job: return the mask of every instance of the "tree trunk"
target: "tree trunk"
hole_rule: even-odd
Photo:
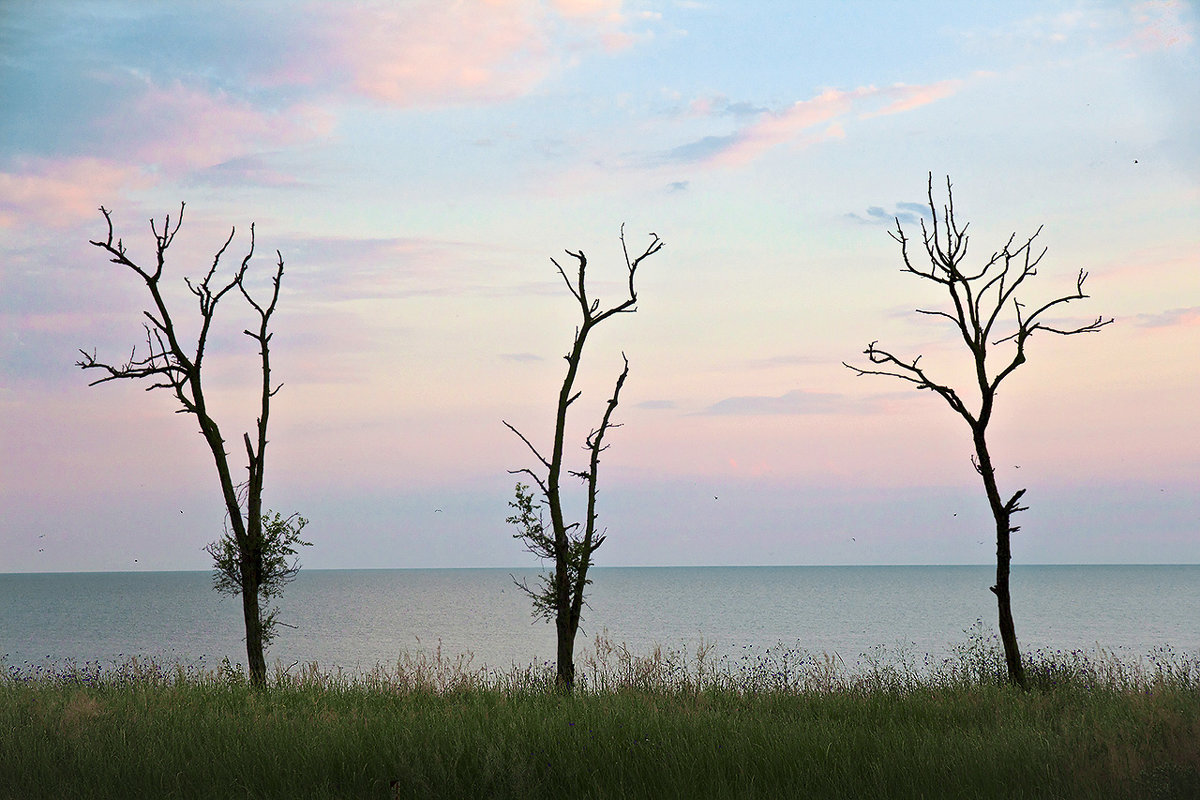
[[[1012,614],[1009,581],[1011,556],[1009,514],[1004,512],[1003,519],[997,518],[997,555],[996,582],[992,590],[997,597],[1000,635],[1004,650],[1009,682],[1025,689],[1025,678]]]
[[[253,567],[244,559],[242,565],[242,582],[241,593],[246,634],[246,644],[249,674],[252,685],[258,688],[264,688],[266,684],[266,667],[264,651],[263,631],[258,582]]]
[[[556,658],[556,687],[569,693],[573,688],[575,671],[573,657],[574,633],[570,618],[571,598],[570,591],[569,568],[564,534],[564,546],[560,547],[557,555],[555,576],[556,608],[555,620],[557,653]]]
[[[574,686],[575,668],[573,656],[574,635],[568,620],[563,619],[560,611],[559,618],[556,622],[557,636],[557,660],[556,683],[557,688],[566,692],[571,692]]]
[[[989,504],[995,521],[997,549],[996,581],[990,590],[996,595],[998,607],[998,625],[1004,651],[1009,683],[1025,688],[1024,673],[1012,615],[1009,582],[1011,555],[1010,543],[1011,525],[1011,511],[1001,498],[995,478],[995,473],[985,439],[983,425],[978,425],[973,432],[978,470],[984,482]]]

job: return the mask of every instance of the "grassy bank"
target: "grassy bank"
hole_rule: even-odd
[[[851,672],[833,661],[781,649],[721,665],[705,665],[705,649],[691,655],[658,651],[641,658],[600,639],[580,666],[588,681],[574,697],[548,691],[549,672],[542,666],[504,672],[467,669],[461,660],[416,657],[353,679],[311,668],[277,673],[269,691],[255,693],[235,669],[169,668],[137,662],[51,671],[8,667],[0,683],[0,797],[524,798],[871,797],[1035,798],[1200,797],[1200,670],[1195,660],[1165,654],[1134,664],[1076,653],[1035,654],[1029,668],[1035,687],[1025,694],[1002,685],[994,654],[980,648],[933,667],[879,657]]]

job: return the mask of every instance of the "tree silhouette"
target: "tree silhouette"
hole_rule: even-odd
[[[947,177],[947,200],[940,213],[933,198],[933,181],[930,173],[927,193],[932,219],[931,227],[921,221],[922,245],[929,262],[926,268],[913,263],[909,240],[898,220],[890,236],[900,244],[905,271],[939,285],[951,299],[952,311],[917,309],[917,313],[950,320],[969,352],[980,398],[978,409],[970,408],[956,389],[931,377],[919,363],[921,356],[906,361],[872,342],[864,352],[873,367],[864,368],[842,363],[859,375],[884,375],[902,380],[936,393],[969,424],[974,448],[972,463],[982,479],[995,524],[997,555],[995,584],[990,589],[997,597],[999,626],[1010,683],[1025,686],[1024,673],[1013,620],[1009,584],[1011,556],[1010,536],[1020,528],[1011,524],[1013,515],[1027,508],[1020,504],[1026,490],[1021,488],[1005,499],[999,489],[986,435],[1000,384],[1026,361],[1027,341],[1038,331],[1066,336],[1097,331],[1114,320],[1100,317],[1081,326],[1056,325],[1043,321],[1046,312],[1087,297],[1082,291],[1088,273],[1079,271],[1074,291],[1032,308],[1016,298],[1018,289],[1037,274],[1037,268],[1047,249],[1035,253],[1034,242],[1042,230],[1041,226],[1019,246],[1015,234],[976,271],[964,270],[968,244],[967,225],[959,226],[955,217],[951,183]],[[1007,344],[1003,352],[990,349]]]
[[[262,498],[270,402],[281,386],[271,387],[270,348],[270,321],[277,307],[284,264],[280,251],[268,303],[256,302],[244,283],[254,251],[254,225],[250,229],[250,247],[232,277],[223,282],[214,282],[220,262],[237,232],[233,228],[201,281],[183,280],[198,302],[201,323],[194,350],[186,351],[160,288],[166,254],[183,222],[184,204],[172,228],[169,214],[164,219],[161,234],[154,220],[149,223],[156,240],[156,264],[148,270],[131,261],[121,238],[115,241],[111,212],[100,207],[108,227],[106,240],[89,242],[109,254],[111,262],[131,269],[146,283],[154,308],[144,312],[146,351],[140,358],[135,347],[126,363],[114,365],[98,361],[95,354],[80,350],[83,357],[76,365],[85,370],[98,370],[105,374],[90,385],[121,379],[152,381],[146,390],[165,389],[171,391],[181,406],[177,413],[194,414],[215,462],[227,516],[227,534],[207,548],[217,567],[216,587],[236,585],[242,598],[249,672],[254,685],[265,685],[266,671],[264,645],[270,640],[276,619],[273,611],[265,614],[260,595],[276,593],[296,564],[287,565],[285,556],[294,555],[294,546],[308,544],[297,537],[305,521],[282,517],[281,529],[263,509]],[[243,332],[259,345],[261,377],[257,423],[254,439],[249,432],[243,434],[248,476],[244,483],[235,482],[221,431],[209,410],[202,382],[205,349],[218,304],[236,288],[257,317],[257,325]]]
[[[519,581],[518,584],[533,600],[535,614],[555,622],[557,641],[556,684],[568,691],[574,686],[575,674],[573,644],[579,625],[592,556],[605,539],[604,532],[598,532],[596,505],[599,456],[607,447],[603,440],[608,430],[618,426],[611,421],[630,365],[622,353],[624,365],[599,425],[586,436],[584,448],[589,452],[589,464],[585,470],[568,472],[585,483],[587,498],[584,522],[567,523],[562,501],[563,454],[568,408],[581,394],[573,389],[587,336],[596,325],[617,314],[636,311],[635,273],[642,261],[662,249],[664,243],[652,232],[650,245],[635,259],[628,254],[623,227],[620,236],[628,277],[628,299],[603,311],[598,300],[589,299],[585,282],[587,259],[583,252],[566,251],[578,264],[574,281],[556,259],[550,259],[580,307],[582,320],[576,330],[572,350],[564,357],[569,365],[558,396],[554,440],[548,459],[516,428],[505,420],[504,424],[525,443],[540,464],[540,470],[525,468],[509,472],[529,476],[537,486],[542,499],[537,501],[527,485],[517,483],[515,500],[509,503],[517,512],[506,520],[518,528],[513,537],[523,540],[528,550],[541,558],[554,560],[554,570],[542,579],[542,587],[534,589]],[[549,510],[550,520],[547,528],[542,508]]]

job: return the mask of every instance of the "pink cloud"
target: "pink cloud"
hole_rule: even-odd
[[[860,115],[860,119],[865,119],[909,111],[953,95],[962,85],[963,81],[951,79],[921,86],[912,86],[901,84],[885,89],[879,90],[877,96],[882,99],[895,98],[883,108]]]
[[[858,120],[910,111],[945,98],[955,93],[964,83],[959,80],[945,80],[933,84],[912,86],[901,84],[883,88],[871,86],[860,87],[847,91],[828,89],[811,99],[797,102],[782,112],[768,112],[727,139],[724,144],[705,160],[712,166],[741,166],[757,158],[770,149],[787,142],[802,148],[821,141],[845,138],[846,133],[841,121],[866,105],[884,103],[882,107],[859,111]],[[691,105],[691,113],[701,113],[712,108],[711,101],[702,101]],[[827,123],[823,132],[813,135],[810,130]]]
[[[546,76],[547,60],[538,57],[546,48],[536,21],[522,5],[505,1],[469,7],[459,4],[432,3],[411,7],[368,7],[361,13],[342,16],[342,24],[330,30],[336,57],[343,59],[354,87],[367,96],[400,106],[434,104],[446,101],[505,98],[522,94]]]
[[[17,162],[13,171],[0,172],[0,227],[9,228],[26,225],[55,228],[69,226],[81,220],[94,217],[101,202],[123,192],[148,185],[150,181],[146,175],[136,168],[96,158],[68,158],[64,159],[22,159]]]
[[[0,176],[0,227],[10,228],[28,224],[57,228],[94,216],[97,206],[130,191],[155,185],[161,176],[196,171],[254,153],[328,134],[332,127],[332,117],[311,107],[295,106],[277,112],[264,111],[221,92],[212,92],[178,83],[163,87],[146,84],[117,113],[99,122],[97,148],[106,157],[18,158]],[[286,182],[286,176],[273,176],[277,183]]]
[[[177,82],[165,87],[149,85],[122,112],[103,121],[100,126],[125,157],[173,170],[193,170],[207,167],[262,149],[267,149],[328,135],[332,128],[332,117],[311,107],[297,106],[278,111],[265,111],[220,91],[214,92]]]
[[[621,0],[554,0],[549,4],[527,0],[481,0],[469,3],[420,0],[403,4],[376,2],[317,9],[308,29],[298,33],[311,44],[294,50],[299,58],[286,64],[275,77],[277,82],[307,85],[347,86],[367,97],[402,108],[506,100],[526,94],[557,71],[574,62],[581,52],[597,49],[611,51],[627,48],[634,40]]]
[[[620,21],[622,17],[621,9],[622,5],[621,0],[552,0],[552,5],[556,11],[568,17],[604,17]]]
[[[1176,308],[1156,313],[1144,313],[1134,316],[1134,323],[1141,327],[1159,328],[1170,327],[1191,327],[1200,325],[1200,307],[1195,306],[1191,307]]]
[[[625,49],[633,45],[637,37],[626,28],[630,20],[623,9],[623,0],[552,0],[552,6],[560,15],[576,24],[591,30],[606,51],[613,52]],[[656,20],[662,17],[658,12],[639,12],[636,17],[645,20]]]
[[[757,121],[739,131],[730,145],[713,157],[710,162],[717,166],[739,166],[754,160],[766,151],[782,143],[796,139],[801,133],[815,126],[846,114],[851,110],[855,97],[868,90],[858,89],[847,92],[830,89],[810,100],[797,102],[781,113],[768,113]]]
[[[1133,34],[1122,41],[1122,45],[1139,53],[1151,53],[1189,45],[1194,41],[1193,28],[1193,20],[1188,16],[1189,10],[1186,4],[1177,0],[1148,0],[1133,7],[1134,21],[1137,27]]]

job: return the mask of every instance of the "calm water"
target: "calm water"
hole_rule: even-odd
[[[980,566],[920,567],[793,567],[597,568],[583,627],[587,639],[606,628],[611,638],[642,654],[655,644],[693,649],[702,637],[722,655],[781,643],[815,652],[837,652],[847,664],[877,645],[942,656],[967,639],[964,632],[982,618],[987,633],[994,630],[995,605],[990,591],[992,568]],[[303,571],[283,596],[281,620],[298,627],[282,630],[267,660],[310,662],[356,671],[394,662],[401,652],[431,651],[441,642],[443,654],[473,653],[472,664],[505,667],[553,658],[553,626],[531,619],[527,597],[513,587],[511,575],[532,579],[537,572],[499,569],[407,570]],[[213,666],[223,657],[244,663],[239,601],[215,595],[207,572],[0,574],[0,651],[10,665],[67,661],[110,663],[134,654]],[[1013,592],[1017,631],[1024,648],[1106,649],[1134,659],[1166,644],[1181,653],[1200,654],[1200,565],[1181,566],[1025,566],[1013,568]]]

